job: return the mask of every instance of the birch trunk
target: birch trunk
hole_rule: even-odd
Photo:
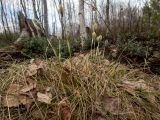
[[[82,51],[84,48],[84,39],[86,39],[87,35],[86,36],[85,22],[84,9],[84,0],[79,0],[79,17],[80,31],[81,43]]]
[[[32,0],[32,4],[33,8],[34,18],[38,20],[38,17],[36,9],[36,5],[35,0]]]

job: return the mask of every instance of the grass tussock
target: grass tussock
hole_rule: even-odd
[[[88,54],[80,54],[74,57],[68,59],[62,62],[58,60],[54,59],[49,59],[45,61],[47,64],[46,71],[42,74],[31,77],[37,82],[37,91],[42,91],[48,87],[51,87],[51,91],[53,98],[51,104],[46,104],[39,102],[36,100],[28,107],[27,105],[23,106],[8,108],[1,105],[0,108],[0,119],[11,119],[18,120],[16,119],[26,120],[30,119],[34,120],[39,119],[53,120],[57,120],[61,119],[58,106],[61,100],[67,98],[69,105],[71,109],[71,120],[137,120],[160,120],[160,83],[158,82],[160,78],[157,76],[149,75],[142,72],[138,69],[131,69],[123,64],[117,63],[112,62],[105,59],[101,56],[87,53]],[[0,94],[3,95],[8,86],[13,83],[18,83],[25,79],[25,72],[27,68],[28,62],[18,64],[14,64],[9,68],[5,70],[0,70]]]

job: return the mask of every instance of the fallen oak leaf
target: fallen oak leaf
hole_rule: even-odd
[[[35,83],[32,79],[28,78],[27,79],[24,86],[20,89],[20,93],[22,94],[30,91],[36,88],[36,81]]]
[[[4,95],[6,96],[2,96],[2,105],[5,107],[17,107],[22,104],[23,105],[30,104],[34,101],[28,97],[24,95]]]
[[[5,93],[8,94],[19,94],[19,91],[22,86],[23,85],[17,84],[10,84],[8,88]]]
[[[44,93],[46,94],[38,92],[37,95],[37,100],[40,102],[42,102],[47,104],[51,104],[52,98],[52,94],[48,93]]]
[[[5,95],[7,96],[3,96],[2,99],[2,105],[5,107],[16,107],[20,105],[21,104],[19,100],[15,98],[18,98],[12,95]]]
[[[29,77],[33,76],[39,73],[40,74],[42,74],[46,69],[46,63],[44,61],[40,60],[31,60],[30,64],[31,63],[30,65],[29,63],[29,65],[26,72],[26,76]]]
[[[32,91],[30,91],[36,87],[34,82],[32,81],[34,80],[28,79],[27,80],[27,81],[30,86],[27,85],[17,84],[14,83],[9,85],[8,89],[6,90],[5,95],[2,96],[2,105],[5,107],[17,107],[22,104],[23,105],[31,104],[34,101],[30,98],[31,97],[27,95],[27,92],[31,92],[32,94]],[[33,85],[31,84],[34,83]]]

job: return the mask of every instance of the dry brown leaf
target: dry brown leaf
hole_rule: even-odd
[[[34,62],[32,65],[31,63],[28,67],[26,74],[26,76],[32,76],[37,74],[38,67],[37,66]]]
[[[121,99],[117,98],[119,97],[114,97],[106,96],[102,98],[103,103],[102,101],[104,108],[104,109],[107,113],[107,111],[111,113],[112,114],[116,114],[116,115],[120,113],[120,107]]]
[[[5,93],[7,94],[18,95],[21,87],[23,86],[19,84],[10,84],[8,88]]]
[[[121,106],[121,99],[117,97],[107,96],[101,96],[96,103],[96,108],[98,111],[100,115],[105,116],[107,112],[108,112],[114,115],[119,115],[117,114],[121,113],[121,109],[122,111]]]
[[[40,73],[45,70],[46,70],[46,63],[44,61],[40,60],[32,60],[30,66],[29,64],[28,68],[26,72],[26,76],[29,77],[33,76],[37,74],[39,71]]]
[[[19,98],[20,103],[24,105],[29,104],[30,104],[34,101],[32,99],[27,96],[23,95],[20,95]]]
[[[70,120],[71,118],[71,109],[70,104],[67,98],[65,98],[61,100],[58,105],[59,109],[58,108],[58,113],[62,120]]]
[[[63,66],[64,68],[68,68],[68,70],[70,70],[74,67],[76,67],[83,66],[81,67],[85,66],[83,65],[87,63],[89,58],[89,54],[83,55],[85,54],[79,54],[78,56],[74,57],[73,57],[70,59],[65,60],[64,64],[63,62]]]
[[[30,90],[32,90],[36,87],[36,83],[34,82],[32,81],[34,80],[28,79],[26,81],[27,84],[16,84],[14,83],[9,85],[8,89],[6,91],[4,96],[2,96],[2,105],[6,107],[17,107],[22,104],[23,105],[30,104],[34,101],[29,97],[31,96],[27,96],[27,92],[33,92]]]
[[[5,95],[4,97],[3,95],[2,101],[2,105],[5,107],[16,107],[22,104],[22,105],[31,104],[33,102],[32,99],[31,99],[28,97],[24,95]]]
[[[44,91],[49,92],[51,91],[51,87],[46,87],[46,90]]]
[[[148,87],[144,80],[134,81],[126,81],[128,80],[122,82],[122,86],[125,88],[130,88],[136,90],[134,89],[139,89],[148,90],[149,89],[149,85]]]
[[[3,96],[2,101],[2,105],[5,107],[16,107],[20,105],[21,104],[19,100],[18,100],[16,96],[12,95],[5,95],[7,96]]]
[[[28,78],[25,83],[26,83],[20,90],[21,95],[22,94],[30,91],[36,88],[36,82],[35,82],[31,79]]]
[[[37,95],[37,100],[44,103],[49,104],[51,104],[52,98],[52,94],[50,93],[44,93],[46,94],[38,92]]]
[[[46,63],[44,61],[40,60],[35,60],[34,62],[37,66],[38,69],[45,69],[46,67]]]
[[[71,71],[72,67],[71,65],[71,61],[70,60],[66,60],[63,64],[63,68],[68,71]]]

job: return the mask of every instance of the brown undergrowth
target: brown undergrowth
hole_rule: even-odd
[[[45,60],[31,60],[31,62],[27,61],[19,64],[12,64],[12,66],[6,69],[0,69],[0,94],[1,98],[0,115],[0,119],[8,119],[17,120],[19,119],[26,120],[30,119],[35,120],[39,119],[42,120],[89,120],[120,120],[133,120],[160,120],[160,86],[159,77],[154,75],[149,75],[145,73],[138,69],[132,69],[122,64],[106,60],[102,55],[96,54],[91,53],[79,54],[66,60],[62,62],[54,58]],[[8,95],[12,95],[12,102],[16,101],[14,103],[9,103],[10,96]],[[25,98],[21,96],[25,96]],[[26,100],[30,100],[29,102]]]

